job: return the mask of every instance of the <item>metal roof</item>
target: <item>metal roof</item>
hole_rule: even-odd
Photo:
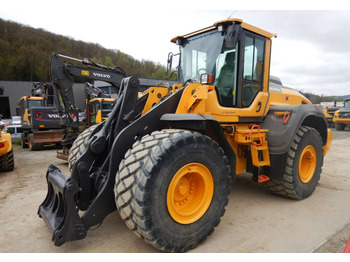
[[[216,28],[220,25],[222,24],[236,22],[241,24],[242,28],[247,30],[258,34],[264,36],[268,38],[277,37],[277,34],[271,33],[259,28],[249,24],[245,23],[242,19],[234,18],[229,18],[231,19],[227,19],[216,22],[213,26],[208,27],[182,36],[177,36],[172,39],[171,38],[171,42],[176,43],[177,38],[186,38],[203,33],[212,30]]]

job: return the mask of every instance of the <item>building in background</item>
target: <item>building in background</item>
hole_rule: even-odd
[[[31,96],[31,91],[33,88],[33,82],[27,81],[0,81],[0,112],[4,119],[9,119],[13,116],[19,115],[19,107],[18,102],[21,97],[26,96]],[[74,95],[75,99],[76,107],[83,110],[85,108],[84,93],[84,83],[74,83],[73,88]],[[171,86],[176,82],[174,81],[158,79],[139,78],[140,82],[140,91],[143,91],[151,86],[158,86],[159,84],[166,83]],[[95,86],[100,88],[105,91],[109,94],[112,94],[112,97],[116,96],[116,90],[108,83],[100,81],[95,81]]]

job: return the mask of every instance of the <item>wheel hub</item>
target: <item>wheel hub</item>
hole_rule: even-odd
[[[315,148],[311,145],[307,145],[309,146],[305,147],[301,154],[299,164],[299,176],[300,180],[304,183],[308,183],[312,178],[314,174],[316,167],[317,161],[316,152]]]
[[[175,174],[169,185],[167,195],[167,204],[168,210],[172,218],[177,222],[181,224],[189,224],[194,222],[204,215],[210,204],[213,196],[214,186],[212,176],[208,168],[201,164],[197,163],[192,163],[184,166]]]

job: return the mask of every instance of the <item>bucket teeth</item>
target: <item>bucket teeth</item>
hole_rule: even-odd
[[[78,210],[75,204],[75,200],[77,193],[79,193],[80,189],[78,185],[75,181],[64,174],[54,165],[50,165],[46,174],[46,178],[48,185],[48,190],[47,195],[43,203],[39,207],[38,214],[46,223],[53,233],[52,240],[57,247],[68,241],[70,241],[84,238],[86,235],[86,230],[78,213]]]

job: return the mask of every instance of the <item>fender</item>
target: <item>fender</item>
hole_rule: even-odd
[[[319,132],[323,142],[323,146],[327,144],[328,138],[327,124],[325,116],[321,108],[317,106],[304,104],[306,105],[271,106],[261,127],[264,129],[268,129],[267,138],[271,163],[270,167],[264,167],[262,171],[275,181],[282,182],[285,169],[285,164],[287,160],[288,152],[293,140],[301,125],[308,126],[314,128]]]
[[[323,145],[326,145],[328,139],[327,134],[327,121],[321,108],[313,105],[306,104],[304,105],[271,106],[270,109],[263,122],[260,128],[268,129],[267,138],[270,154],[283,154],[288,151],[295,135],[301,125],[309,126],[316,129],[320,134],[323,141]]]
[[[236,171],[236,157],[235,153],[228,142],[218,121],[214,117],[206,115],[194,114],[173,114],[169,113],[163,115],[160,120],[166,123],[166,126],[173,128],[193,130],[203,133],[210,137],[217,142],[224,151],[228,159],[229,163],[231,172],[231,176],[234,182]]]

